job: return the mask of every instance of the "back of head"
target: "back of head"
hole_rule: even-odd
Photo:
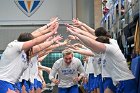
[[[96,38],[96,41],[103,43],[105,43],[109,44],[110,42],[109,43],[109,38],[106,36],[98,36],[100,37]]]
[[[30,33],[21,33],[17,40],[20,42],[23,42],[31,40],[34,38],[32,34]]]
[[[34,38],[32,34],[30,33],[21,33],[18,38],[17,40],[20,42],[23,42],[31,40]],[[30,57],[32,52],[32,48],[30,48],[30,49],[26,51],[27,59],[28,61],[32,58]]]
[[[62,51],[63,57],[67,55],[73,54],[73,51],[69,49],[66,49]]]
[[[104,36],[111,37],[104,27],[100,27],[95,30],[95,34],[97,37],[100,36]]]

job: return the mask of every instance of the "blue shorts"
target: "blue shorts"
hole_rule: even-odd
[[[34,79],[34,89],[37,90],[38,88],[42,89],[42,83],[36,79]]]
[[[89,74],[88,82],[85,84],[83,84],[84,89],[88,91],[88,93],[91,93],[89,92],[94,91],[95,88],[97,88],[96,84],[97,86],[96,82],[97,84],[96,80],[98,79],[94,79],[97,77],[94,77],[94,74]]]
[[[21,93],[22,93],[22,82],[17,82],[19,83],[15,83],[15,90],[17,90]]]
[[[7,93],[9,87],[10,91],[11,90],[15,91],[15,86],[12,84],[6,81],[0,80],[0,93]]]
[[[103,78],[103,88],[105,92],[105,89],[109,88],[112,92],[113,90],[113,93],[116,93],[116,86],[114,86],[112,79],[110,77],[107,77]]]
[[[62,88],[58,87],[58,93],[79,93],[78,85],[73,85],[75,86],[72,86],[68,88]]]
[[[95,87],[98,88],[99,88],[100,92],[100,93],[104,93],[103,85],[102,78],[101,74],[97,75],[98,76],[94,79],[97,79],[95,80],[96,84]]]
[[[34,88],[33,84],[29,81],[23,80],[23,85],[25,86],[26,90],[28,93]]]
[[[137,88],[135,79],[131,79],[131,80],[120,81],[120,82],[117,86],[117,93],[137,93]]]
[[[94,74],[89,74],[89,76],[88,83],[84,84],[83,85],[84,89],[88,91],[88,93],[89,93],[95,89],[99,88],[100,89],[100,93],[104,93],[103,87],[101,74],[97,75],[97,77],[94,77]]]

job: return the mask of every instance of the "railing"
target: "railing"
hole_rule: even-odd
[[[105,15],[104,16],[101,22],[101,26],[105,27],[108,31],[112,32],[116,31],[118,32],[122,30],[120,29],[122,29],[126,26],[133,21],[133,16],[132,12],[133,14],[133,9],[138,2],[139,0],[136,1],[131,3],[125,2],[124,5],[125,12],[123,14],[123,11],[121,11],[121,7],[122,3],[121,5],[121,0],[116,0],[114,4],[110,9],[108,13]]]

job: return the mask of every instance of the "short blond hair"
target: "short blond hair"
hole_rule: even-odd
[[[65,55],[73,54],[73,51],[69,49],[66,49],[62,51],[63,58]]]

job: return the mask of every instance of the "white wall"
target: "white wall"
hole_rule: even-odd
[[[94,0],[75,0],[77,1],[76,4],[76,14],[77,18],[80,18],[78,19],[92,27],[94,27],[94,11],[93,7],[94,9],[93,3],[94,5]]]
[[[31,25],[22,25],[24,26],[18,25],[13,25],[15,26],[9,25],[6,26],[0,25],[0,50],[4,50],[8,43],[15,39],[17,39],[17,38],[21,32],[31,32],[41,26],[42,25],[35,25],[37,26],[33,25],[35,26]],[[77,2],[76,6],[77,10],[76,8],[77,13],[76,11],[76,16],[82,21],[86,23],[92,27],[93,27],[93,21],[94,23],[93,17],[94,19],[93,14],[93,0],[76,0],[76,4]],[[67,32],[66,34],[66,27],[62,25],[61,24],[58,32],[60,32],[58,33],[64,36],[64,38],[66,38],[68,34]],[[54,4],[51,5],[55,7],[56,3]],[[61,14],[63,15],[66,15],[67,11],[66,13]],[[57,49],[60,50],[64,47],[60,48]],[[65,5],[65,9],[66,7],[68,5]],[[5,0],[0,1],[2,2]],[[59,1],[61,0],[56,0]],[[63,12],[65,12],[64,10]]]
[[[29,1],[27,0],[1,0],[0,3],[0,25],[24,25],[41,24],[45,24],[49,21],[51,17],[57,16],[62,20],[65,22],[66,22],[70,23],[73,17],[75,17],[76,12],[75,5],[75,0],[39,0],[43,3],[40,3],[40,7],[36,8],[37,10],[33,12],[31,12],[31,10],[33,6],[34,3],[32,1],[31,6],[31,8],[28,7],[27,2],[23,3],[26,5],[26,9],[28,9],[28,12],[25,12],[25,11],[18,2],[19,1]],[[30,16],[28,16],[28,14],[33,14]],[[30,0],[33,1],[37,1],[35,0]],[[39,4],[38,5],[39,7]]]

